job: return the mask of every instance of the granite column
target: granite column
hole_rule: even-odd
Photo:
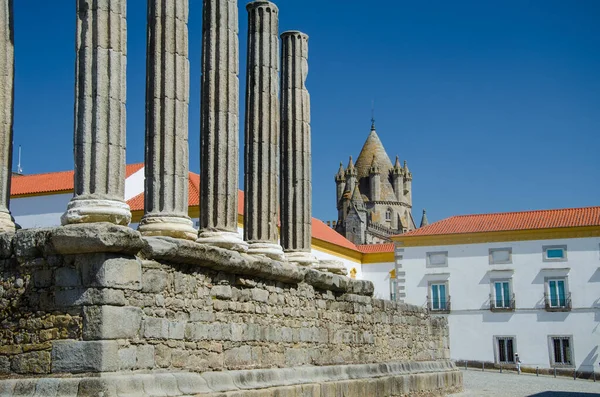
[[[189,155],[188,132],[189,80],[188,38],[188,0],[148,0],[146,76],[146,135],[145,158],[145,214],[140,223],[139,229],[142,234],[152,236],[166,236],[189,239],[195,239],[198,235],[188,214],[188,201]]]
[[[308,35],[298,31],[290,31],[282,33],[281,80],[281,195],[280,199],[281,215],[281,243],[288,261],[304,265],[310,265],[318,261],[311,253],[312,218],[311,213],[311,160],[310,97],[305,84],[308,73]]]
[[[12,173],[12,157],[13,123],[14,83],[14,39],[13,0],[1,0],[0,7],[0,232],[15,232],[15,224],[11,216],[9,208],[10,204],[10,189]]]
[[[247,5],[248,17],[248,46],[246,92],[245,147],[245,195],[244,238],[249,244],[248,253],[267,256],[279,260],[284,260],[282,247],[278,243],[279,163],[279,110],[278,95],[279,87],[278,78],[279,60],[278,9],[273,3],[266,1],[253,1]]]
[[[76,37],[76,70],[74,144],[75,172],[74,177],[74,196],[61,220],[63,224],[102,222],[127,225],[131,218],[130,207],[124,202],[126,120],[125,116],[126,88],[126,58],[127,38],[126,15],[126,0],[77,0],[76,5],[77,16]]]
[[[197,242],[245,252],[249,246],[237,232],[238,222],[239,125],[239,64],[238,17],[237,0],[204,0],[203,11],[202,75],[201,80],[201,128],[200,229]]]

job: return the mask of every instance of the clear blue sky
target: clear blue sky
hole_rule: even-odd
[[[414,216],[419,220],[421,208],[427,208],[430,222],[457,214],[600,205],[600,1],[590,0],[419,1],[386,0],[375,2],[352,0],[303,1],[279,0],[281,30],[298,29],[310,34],[310,69],[308,83],[312,101],[313,215],[321,219],[336,219],[334,175],[341,160],[346,164],[350,155],[357,156],[370,130],[371,100],[375,100],[378,133],[392,159],[397,155],[407,160],[413,175]],[[75,1],[15,0],[16,73],[14,143],[23,146],[23,169],[26,174],[72,169]],[[145,50],[146,0],[128,0],[128,38],[127,163],[143,162],[144,134]],[[190,170],[199,172],[199,97],[202,0],[190,0],[190,45],[191,79],[190,121]],[[243,101],[246,45],[246,1],[240,1],[241,95]]]

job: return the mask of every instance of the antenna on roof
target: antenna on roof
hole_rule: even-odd
[[[18,153],[18,157],[17,172],[18,174],[22,174],[23,172],[22,168],[21,167],[21,145],[19,145]]]
[[[371,130],[374,131],[375,129],[375,102],[376,101],[372,100],[372,106],[371,123],[372,121]]]

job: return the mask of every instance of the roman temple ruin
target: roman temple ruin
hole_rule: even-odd
[[[248,53],[246,89],[244,235],[238,233],[239,80],[238,5],[237,0],[203,0],[201,108],[201,210],[199,231],[195,230],[187,212],[189,65],[188,54],[188,0],[148,0],[146,101],[145,214],[137,231],[128,227],[132,215],[124,199],[127,32],[127,0],[77,0],[74,138],[74,194],[58,228],[19,229],[9,212],[12,141],[14,61],[14,27],[11,0],[0,0],[0,246],[0,396],[370,396],[441,395],[462,388],[462,375],[449,359],[448,323],[444,318],[432,318],[424,308],[373,298],[373,283],[318,270],[317,259],[310,255],[311,215],[310,103],[306,82],[308,71],[308,35],[298,31],[278,32],[279,9],[271,2],[259,0],[248,3]]]

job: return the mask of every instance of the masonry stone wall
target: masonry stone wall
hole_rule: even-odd
[[[442,361],[449,358],[447,325],[444,319],[430,317],[423,308],[372,298],[373,287],[371,283],[216,248],[166,237],[143,238],[132,229],[108,224],[74,225],[53,229],[28,230],[1,236],[0,306],[1,318],[0,374],[31,374],[74,373],[169,369],[196,372],[272,368],[420,361]]]

